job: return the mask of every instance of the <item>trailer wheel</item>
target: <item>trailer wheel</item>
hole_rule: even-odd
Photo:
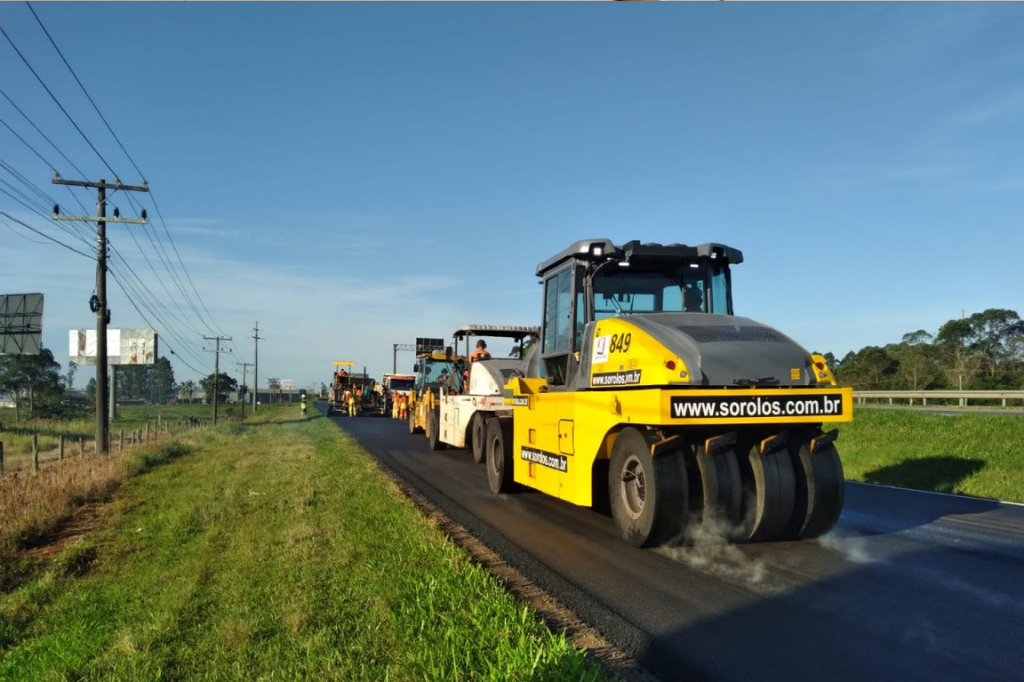
[[[613,518],[621,537],[635,546],[654,546],[677,540],[682,536],[687,521],[688,497],[685,463],[681,452],[671,452],[652,459],[649,440],[635,428],[627,427],[618,436],[613,447],[609,470],[609,495]]]
[[[474,462],[479,464],[484,462],[486,458],[486,443],[487,423],[484,417],[481,413],[476,413],[473,417],[469,429],[469,439],[471,446]]]
[[[486,466],[489,486],[493,493],[508,493],[514,491],[516,487],[513,475],[513,425],[511,419],[493,418],[486,421]]]
[[[816,429],[806,429],[790,433],[789,448],[795,475],[795,501],[793,515],[785,536],[794,539],[820,537],[831,530],[839,519],[844,501],[844,473],[837,450],[831,443],[812,455],[810,451],[810,440],[822,433]]]
[[[434,451],[445,450],[447,446],[440,438],[440,423],[439,410],[436,408],[427,413],[426,423],[428,443],[430,450]]]

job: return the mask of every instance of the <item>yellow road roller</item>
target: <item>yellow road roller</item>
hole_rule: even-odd
[[[852,389],[838,387],[825,361],[773,327],[733,314],[731,267],[743,262],[741,251],[716,242],[694,246],[632,242],[619,246],[604,238],[577,241],[536,268],[544,288],[541,336],[518,374],[504,386],[504,400],[513,407],[510,417],[496,417],[487,423],[486,457],[489,486],[496,493],[509,493],[524,485],[577,505],[609,509],[621,538],[639,546],[683,543],[712,536],[727,542],[811,538],[827,533],[839,518],[845,493],[842,466],[834,443],[839,433],[822,431],[822,423],[852,421]]]

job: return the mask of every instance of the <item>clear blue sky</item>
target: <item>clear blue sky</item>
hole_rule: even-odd
[[[747,260],[734,273],[736,311],[776,326],[812,349],[836,353],[897,340],[905,333],[991,306],[1021,310],[1024,188],[1024,7],[1014,4],[394,4],[40,4],[36,10],[151,183],[180,252],[220,328],[242,340],[257,319],[268,338],[261,346],[261,375],[291,378],[302,386],[327,380],[333,359],[350,359],[378,374],[391,368],[391,343],[447,334],[463,322],[538,324],[541,306],[534,265],[574,240],[590,236],[688,243],[719,241],[742,249]],[[32,244],[0,226],[0,292],[43,291],[47,294],[45,343],[66,363],[66,329],[90,326],[91,263],[58,247]],[[2,3],[0,22],[126,182],[137,178],[22,3]],[[7,44],[0,39],[0,84],[92,179],[108,174]],[[46,167],[0,126],[0,156],[57,197]],[[156,293],[162,291],[122,226],[114,226],[109,236]],[[112,298],[115,327],[145,326],[115,285]],[[0,207],[59,237],[61,232],[0,194]],[[0,116],[47,149],[1,97]],[[235,359],[252,360],[251,340],[245,339]],[[177,379],[196,378],[176,362]]]

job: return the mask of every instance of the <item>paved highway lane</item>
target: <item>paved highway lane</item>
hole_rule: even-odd
[[[699,677],[715,680],[907,680],[1024,679],[1024,506],[849,483],[846,506],[838,529],[821,541],[638,550],[617,539],[610,517],[531,492],[496,497],[489,491],[483,465],[475,465],[467,451],[429,452],[423,435],[409,436],[404,424],[386,418],[333,419],[387,466],[450,516],[663,680]]]

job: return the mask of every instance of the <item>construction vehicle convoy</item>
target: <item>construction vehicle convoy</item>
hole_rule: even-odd
[[[511,416],[511,406],[505,405],[503,394],[504,384],[521,369],[526,339],[535,341],[539,334],[539,327],[487,325],[464,325],[453,333],[453,346],[457,349],[463,340],[466,345],[464,358],[470,358],[468,364],[459,359],[452,361],[450,349],[445,350],[448,367],[436,389],[431,389],[430,403],[433,407],[428,413],[425,409],[423,425],[431,450],[439,450],[448,447],[472,449],[475,462],[483,462],[486,420],[498,415]],[[488,352],[475,362],[469,350],[470,341],[475,338],[511,339],[515,344],[512,358],[492,358]]]
[[[852,390],[838,387],[822,357],[810,353],[778,330],[733,313],[731,267],[742,262],[741,251],[714,242],[697,246],[628,243],[618,247],[606,238],[579,241],[536,267],[544,288],[541,339],[503,390],[511,412],[496,414],[486,422],[485,458],[489,485],[495,493],[508,493],[523,485],[581,506],[609,506],[620,536],[639,547],[688,540],[705,530],[732,542],[818,537],[833,527],[841,512],[844,494],[843,470],[834,443],[838,432],[822,432],[823,423],[852,421]],[[410,431],[450,423],[435,440],[459,442],[461,418],[442,418],[438,409],[442,372],[454,359],[435,352],[417,360],[417,391],[425,390]]]

